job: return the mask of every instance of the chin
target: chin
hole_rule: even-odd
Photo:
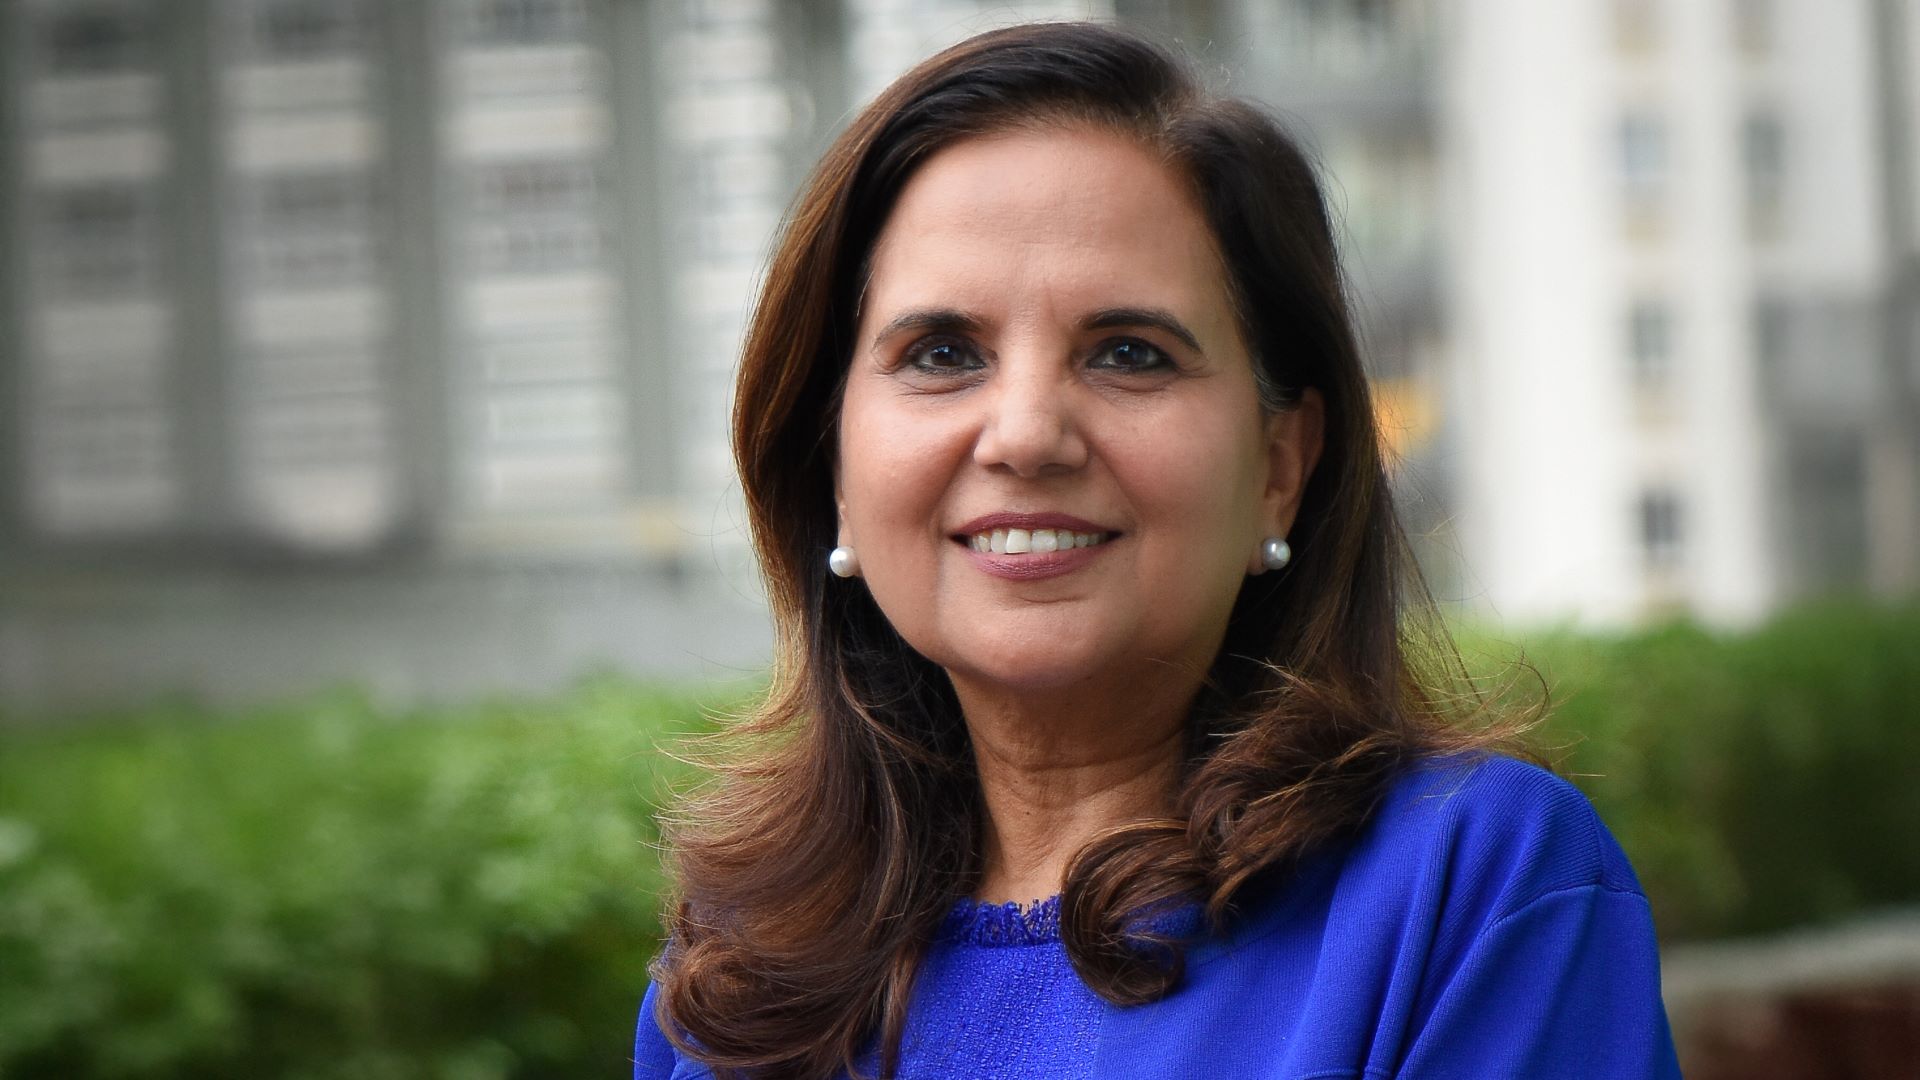
[[[1010,647],[985,654],[973,653],[931,657],[955,679],[1007,692],[1045,694],[1097,682],[1105,675],[1116,673],[1115,665],[1080,649]]]

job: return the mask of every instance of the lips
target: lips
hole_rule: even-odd
[[[1033,513],[1015,512],[1002,512],[980,516],[961,525],[953,532],[957,539],[996,529],[1051,530],[1065,530],[1088,534],[1117,532],[1112,527],[1068,514],[1048,512]]]
[[[996,576],[1027,580],[1067,573],[1087,563],[1099,548],[1121,535],[1116,529],[1070,515],[1051,513],[1000,513],[979,517],[963,525],[952,538],[972,551],[979,567]]]

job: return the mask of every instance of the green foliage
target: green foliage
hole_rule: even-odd
[[[1525,655],[1552,687],[1553,714],[1535,734],[1560,766],[1587,793],[1629,854],[1651,898],[1663,937],[1692,938],[1758,933],[1833,919],[1869,908],[1920,901],[1920,845],[1911,840],[1920,816],[1920,606],[1889,608],[1838,602],[1789,612],[1751,633],[1719,634],[1678,623],[1607,638],[1556,631],[1527,641]],[[1487,640],[1468,638],[1480,671],[1500,671]],[[1514,692],[1538,694],[1540,685],[1521,680]]]
[[[620,1075],[646,965],[657,945],[661,883],[653,809],[688,773],[660,749],[708,727],[694,698],[603,679],[558,699],[388,714],[349,694],[222,717],[175,705],[65,729],[0,730],[0,1077],[540,1078]],[[1838,605],[1793,612],[1752,633],[1726,636],[1679,624],[1613,637],[1554,632],[1529,639],[1524,653],[1553,687],[1554,713],[1538,735],[1593,799],[1634,860],[1666,935],[1686,938],[1770,930],[1920,898],[1920,848],[1908,836],[1920,816],[1920,609]],[[1493,679],[1511,673],[1512,647],[1467,633],[1469,666]],[[1512,684],[1517,699],[1540,688],[1523,678]]]
[[[450,1079],[621,1075],[640,990],[658,938],[659,844],[651,814],[678,768],[655,745],[702,726],[693,700],[603,680],[542,705],[495,703],[412,716],[389,716],[348,695],[255,714],[212,718],[175,707],[73,731],[12,732],[0,746],[0,1077],[440,1077]]]

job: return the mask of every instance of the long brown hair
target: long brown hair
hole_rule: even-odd
[[[1291,409],[1308,386],[1326,401],[1325,446],[1290,535],[1297,558],[1288,570],[1246,579],[1223,645],[1191,714],[1177,816],[1116,827],[1093,840],[1070,864],[1060,909],[1063,945],[1086,985],[1115,1004],[1160,998],[1181,978],[1181,942],[1144,939],[1139,913],[1172,903],[1202,901],[1215,930],[1230,921],[1234,896],[1256,875],[1282,873],[1305,852],[1361,824],[1396,768],[1415,756],[1492,744],[1499,732],[1455,722],[1433,686],[1458,671],[1398,529],[1325,205],[1310,162],[1271,117],[1244,101],[1210,96],[1172,55],[1134,34],[1104,26],[1056,22],[988,32],[948,49],[905,74],[859,115],[820,161],[785,222],[746,339],[734,408],[734,447],[777,634],[772,688],[740,731],[746,742],[669,826],[680,898],[655,975],[668,1037],[724,1074],[817,1078],[848,1068],[878,1040],[882,1073],[892,1073],[914,973],[933,932],[956,899],[969,895],[981,871],[982,804],[963,718],[946,674],[906,645],[859,584],[830,578],[824,557],[837,538],[831,474],[838,404],[869,253],[906,179],[935,151],[960,139],[1029,124],[1094,124],[1136,137],[1191,183],[1221,249],[1266,408]]]

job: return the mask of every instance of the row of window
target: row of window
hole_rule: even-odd
[[[1817,579],[1807,584],[1858,587],[1867,553],[1864,448],[1858,432],[1814,429],[1790,436],[1783,441],[1785,469],[1779,480],[1788,496],[1786,534],[1781,539],[1788,547],[1799,549],[1796,561]],[[1633,506],[1634,522],[1642,570],[1658,579],[1681,569],[1687,557],[1688,506],[1680,492],[1667,484],[1652,484],[1640,491]]]
[[[1616,47],[1629,55],[1643,55],[1659,50],[1667,35],[1667,26],[1674,5],[1696,3],[1700,0],[1614,0],[1612,8],[1613,36]],[[1766,55],[1774,49],[1778,33],[1776,0],[1726,0],[1729,35],[1736,48],[1745,55],[1757,57]]]
[[[264,286],[325,286],[363,282],[374,276],[379,256],[370,224],[384,212],[384,194],[375,175],[363,169],[261,175],[238,180],[234,206],[240,228],[242,274]],[[483,273],[545,273],[597,264],[607,243],[596,217],[594,163],[575,158],[465,163],[467,211],[486,218],[469,232],[469,266]],[[155,185],[134,181],[114,181],[50,188],[38,194],[33,214],[40,286],[52,297],[107,298],[138,292],[152,284],[168,215]]]
[[[1642,390],[1659,390],[1669,385],[1673,376],[1676,356],[1676,317],[1672,304],[1662,297],[1642,297],[1630,302],[1626,314],[1625,338],[1627,355],[1634,384]],[[1764,297],[1754,304],[1752,316],[1752,352],[1755,370],[1763,374],[1778,367],[1784,362],[1788,343],[1789,319],[1787,308],[1780,300]]]
[[[1740,127],[1740,153],[1749,234],[1757,239],[1770,239],[1779,232],[1787,188],[1787,136],[1781,116],[1770,107],[1755,106],[1746,113]],[[1672,141],[1664,114],[1652,109],[1630,109],[1620,118],[1616,136],[1619,170],[1630,221],[1656,221],[1663,213],[1673,170]]]
[[[67,0],[36,14],[37,55],[44,57],[45,71],[61,75],[95,74],[133,69],[150,63],[170,18],[161,0]],[[373,20],[385,7],[371,0],[233,0],[226,9],[249,50],[262,59],[299,60],[361,51],[371,37]],[[521,46],[578,40],[589,35],[589,0],[459,0],[441,6],[443,25],[452,41],[479,46]]]

